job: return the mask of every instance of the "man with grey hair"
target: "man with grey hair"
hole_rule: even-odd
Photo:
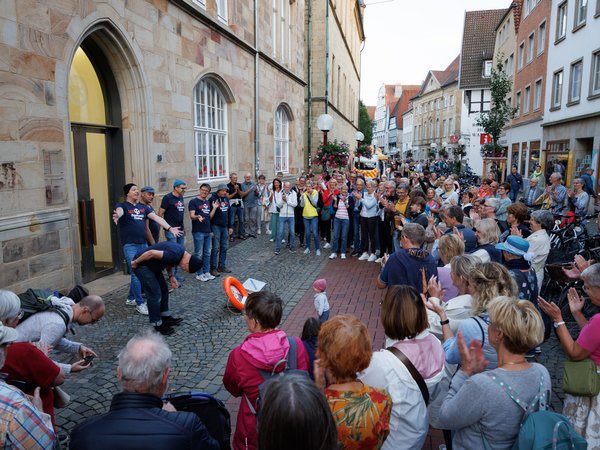
[[[543,188],[539,186],[539,180],[536,176],[529,179],[529,185],[524,192],[524,196],[521,200],[529,207],[535,206],[537,204],[542,202],[540,198],[544,193]]]
[[[146,450],[161,449],[219,449],[219,444],[210,435],[204,425],[196,414],[189,412],[179,412],[169,403],[163,404],[162,398],[167,388],[168,379],[171,369],[171,351],[161,336],[151,331],[131,338],[118,356],[117,376],[123,390],[113,397],[109,411],[104,414],[87,419],[75,428],[71,435],[71,447],[80,450],[94,450],[142,448]]]
[[[241,185],[241,191],[240,196],[242,197],[244,208],[244,224],[248,237],[256,238],[257,234],[258,215],[259,211],[258,206],[258,185],[252,180],[252,176],[250,172],[246,172],[244,175],[244,181]]]
[[[554,214],[560,214],[564,207],[567,196],[567,189],[561,184],[562,180],[562,176],[559,172],[554,172],[550,177],[550,185],[546,187],[546,193],[550,196],[551,200],[551,212]]]
[[[407,223],[403,228],[401,235],[400,242],[402,248],[391,255],[379,276],[377,282],[378,287],[382,289],[394,285],[409,285],[414,287],[418,292],[426,293],[428,280],[433,276],[437,276],[437,265],[435,260],[431,257],[427,251],[420,248],[425,240],[425,230],[421,225],[414,223]]]

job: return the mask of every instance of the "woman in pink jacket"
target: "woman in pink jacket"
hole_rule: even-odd
[[[246,324],[250,333],[241,345],[232,350],[229,356],[223,378],[224,387],[235,397],[242,397],[238,414],[236,428],[233,441],[233,449],[238,450],[247,449],[252,450],[257,449],[256,413],[259,408],[258,401],[259,387],[264,381],[261,371],[268,376],[274,371],[278,373],[285,369],[285,364],[277,364],[288,358],[288,353],[294,353],[294,349],[290,350],[290,345],[295,346],[296,361],[295,368],[306,371],[309,369],[309,358],[299,337],[287,337],[284,331],[277,329],[282,317],[282,300],[275,294],[271,292],[256,292],[248,296],[243,313]],[[294,368],[293,362],[288,362],[288,367]]]

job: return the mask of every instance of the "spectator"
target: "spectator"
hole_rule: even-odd
[[[496,211],[498,210],[500,203],[499,198],[491,197],[484,200],[479,213],[482,219],[488,218],[497,221]]]
[[[437,276],[437,265],[433,259],[426,250],[420,249],[425,239],[425,229],[419,224],[407,223],[401,233],[401,249],[391,255],[389,259],[386,263],[377,281],[378,287],[383,289],[388,286],[404,284],[412,286],[420,292],[425,292],[427,287],[427,281],[433,276]]]
[[[146,206],[146,207],[150,213],[156,213],[152,205],[155,195],[155,189],[151,186],[143,186],[140,191],[140,203]],[[148,236],[147,245],[153,245],[159,241],[160,227],[156,221],[152,220],[153,221],[148,221],[148,225],[150,232],[150,236]]]
[[[392,340],[389,344],[406,356],[424,380],[430,393],[434,391],[435,387],[443,376],[444,353],[438,339],[427,331],[427,316],[425,307],[418,291],[409,286],[394,286],[389,288],[381,307],[381,320],[386,336]],[[360,380],[371,386],[388,390],[393,401],[390,425],[390,433],[381,449],[387,450],[422,449],[428,430],[428,416],[427,407],[422,393],[417,383],[404,364],[389,348],[374,353],[368,368],[359,375]]]
[[[502,256],[501,251],[497,249],[495,245],[499,242],[500,231],[496,221],[492,219],[483,219],[478,222],[476,232],[477,241],[479,245],[471,254],[480,258],[481,262],[487,262],[491,261],[499,263],[502,263]]]
[[[316,352],[318,341],[318,336],[321,324],[319,320],[313,317],[309,317],[305,322],[303,326],[301,337],[310,362],[309,373],[311,379],[314,379],[314,362],[316,358]]]
[[[444,182],[444,192],[440,196],[442,200],[442,205],[451,205],[453,206],[458,205],[459,198],[457,193],[455,190],[454,181],[449,178]]]
[[[324,391],[335,421],[341,446],[346,449],[379,449],[390,432],[390,419],[392,400],[387,391],[370,387],[357,379],[357,373],[367,368],[371,360],[372,352],[371,338],[365,325],[353,315],[338,315],[323,324],[320,331],[315,368],[315,383]]]
[[[453,449],[497,448],[511,448],[519,432],[525,412],[523,408],[529,405],[540,406],[543,410],[550,400],[547,394],[551,388],[550,377],[545,367],[537,363],[530,364],[525,358],[525,353],[543,340],[544,327],[540,314],[530,302],[500,296],[489,305],[490,324],[488,330],[490,342],[498,356],[498,367],[483,374],[488,365],[481,344],[476,341],[466,344],[468,340],[459,335],[458,341],[461,363],[460,369],[453,378],[448,394],[441,407],[439,421],[444,428],[455,430],[453,438]]]
[[[287,358],[291,339],[296,347],[296,369],[308,371],[309,367],[309,359],[300,339],[295,337],[288,338],[282,330],[277,329],[281,320],[283,307],[281,299],[274,293],[266,291],[260,291],[249,295],[246,301],[244,311],[244,319],[250,333],[239,346],[233,349],[229,355],[223,378],[223,383],[226,389],[235,397],[244,397],[240,404],[233,441],[234,450],[248,449],[253,450],[257,449],[256,421],[257,401],[259,393],[259,386],[264,382],[260,371],[266,371],[270,373],[275,370],[279,372],[284,370],[284,366],[278,363]]]
[[[544,174],[543,173],[541,169],[541,165],[540,164],[536,164],[534,170],[531,175],[529,179],[536,179],[538,182],[539,187],[543,189],[545,182]]]
[[[95,352],[82,344],[71,341],[64,337],[74,323],[84,326],[95,323],[101,319],[105,312],[105,306],[102,298],[96,295],[90,295],[75,303],[69,297],[52,297],[52,303],[62,311],[69,318],[66,324],[63,316],[54,311],[47,311],[37,312],[16,326],[19,336],[17,342],[39,342],[43,345],[65,353],[78,355],[82,360],[72,365],[68,364],[57,363],[66,375],[73,371],[80,371],[90,366],[81,361],[87,356],[97,356]]]
[[[496,216],[501,233],[508,229],[507,217],[508,211],[507,212],[508,207],[514,202],[509,196],[511,192],[511,185],[507,183],[500,184],[498,189],[499,197],[499,204],[496,210]]]
[[[507,176],[507,181],[510,187],[509,191],[509,195],[511,202],[515,202],[517,198],[519,192],[522,188],[523,184],[523,180],[522,176],[518,171],[517,166],[513,165],[511,168],[511,173]]]
[[[521,237],[517,236],[509,236],[505,242],[497,244],[496,248],[502,251],[504,263],[514,280],[518,290],[517,298],[528,300],[537,306],[538,290],[537,280],[535,271],[530,265],[529,261],[532,256],[529,252],[529,243]]]
[[[150,322],[156,331],[167,336],[174,333],[172,326],[179,325],[184,319],[171,316],[169,309],[169,291],[162,271],[167,270],[169,280],[173,289],[177,288],[178,284],[173,271],[174,266],[190,273],[196,273],[202,266],[202,260],[185,251],[184,247],[174,242],[167,241],[158,243],[138,253],[132,262],[132,266],[142,284],[143,289],[147,296]]]
[[[458,295],[458,289],[456,285],[454,285],[451,274],[451,260],[456,256],[464,255],[464,242],[457,234],[450,234],[440,237],[439,242],[439,254],[443,267],[438,267],[438,274],[439,282],[443,291],[443,296],[439,298],[445,302]]]
[[[354,197],[349,195],[347,186],[343,184],[340,189],[340,193],[334,197],[332,204],[334,213],[332,252],[329,259],[335,259],[340,254],[341,259],[346,259],[346,252],[348,245],[348,240],[350,225],[352,218],[354,207]]]
[[[276,204],[279,211],[278,232],[275,241],[276,242],[274,255],[279,255],[282,243],[285,243],[285,226],[288,225],[288,230],[290,242],[290,246],[289,249],[291,253],[296,253],[296,245],[295,228],[296,222],[295,218],[297,202],[298,197],[296,192],[291,190],[291,184],[287,181],[283,183],[283,190],[280,195],[276,194],[274,197],[276,200]],[[305,230],[303,226],[301,230]],[[300,238],[303,238],[302,233]]]
[[[533,207],[539,204],[543,201],[544,190],[539,183],[538,178],[532,177],[529,182],[529,186],[524,192],[524,198],[521,200],[529,207]]]
[[[464,213],[460,206],[453,205],[445,209],[441,215],[442,220],[448,228],[445,233],[446,234],[453,233],[455,228],[462,233],[465,243],[465,253],[471,253],[477,247],[477,239],[474,232],[463,225]]]
[[[588,357],[600,367],[600,345],[599,326],[600,314],[594,314],[588,321],[583,312],[585,301],[577,292],[575,288],[570,288],[567,297],[570,310],[581,331],[575,342],[571,336],[562,316],[561,310],[556,304],[546,302],[540,296],[539,303],[541,308],[554,322],[555,329],[562,348],[569,359],[573,361],[580,361]],[[574,426],[576,431],[586,439],[590,448],[600,448],[600,430],[598,412],[598,407],[600,400],[600,394],[593,397],[587,397],[577,396],[566,393],[564,401],[563,414],[569,418]],[[593,305],[597,307],[600,306],[600,263],[596,263],[585,269],[580,275],[584,283],[584,289]]]
[[[251,173],[247,172],[244,175],[244,181],[240,186],[241,190],[240,194],[243,200],[244,218],[244,227],[249,237],[257,238],[258,225],[260,218],[260,212],[258,208],[259,204],[258,202],[259,196],[258,191],[258,187],[252,179]]]
[[[45,353],[29,342],[14,342],[7,349],[4,367],[0,366],[0,372],[6,375],[5,381],[9,384],[25,383],[21,388],[28,396],[33,396],[36,388],[40,387],[39,394],[42,404],[42,411],[50,415],[54,425],[54,387],[64,383],[65,375],[61,368],[52,361]],[[21,318],[21,305],[19,297],[12,292],[0,289],[0,322],[4,327],[15,328]],[[71,365],[71,372],[75,372],[81,367],[82,361]]]
[[[269,209],[270,205],[269,196],[269,188],[266,184],[266,177],[261,174],[258,178],[258,182],[257,189],[259,209],[258,228],[257,234],[260,235],[262,232],[263,225],[265,226],[265,235],[271,235],[271,231],[270,224],[271,219]]]
[[[219,184],[216,193],[211,197],[212,211],[211,226],[213,237],[210,261],[210,275],[217,277],[222,273],[230,273],[231,271],[226,265],[228,246],[228,238],[233,235],[233,214],[231,214],[231,206],[226,184]]]
[[[281,201],[282,183],[278,178],[275,178],[272,183],[272,187],[269,191],[269,202],[268,209],[270,216],[270,233],[266,233],[271,235],[270,242],[274,242],[278,235],[279,209],[277,205],[278,201]]]
[[[314,242],[317,257],[321,255],[320,248],[320,243],[318,229],[318,201],[319,195],[318,191],[313,188],[313,182],[309,180],[306,184],[306,191],[300,196],[300,204],[303,208],[303,219],[306,242],[306,248],[303,253],[307,255],[310,254],[311,240],[311,235],[312,235]]]
[[[79,450],[121,450],[137,448],[146,450],[183,449],[219,449],[218,443],[211,437],[206,428],[194,412],[177,412],[170,403],[163,404],[162,397],[166,391],[171,367],[172,352],[161,336],[155,333],[148,332],[131,338],[118,356],[117,376],[121,385],[122,391],[113,397],[109,411],[104,414],[86,419],[74,429],[71,435],[71,448]]]
[[[169,230],[165,231],[165,238],[170,242],[175,242],[181,246],[185,246],[184,221],[185,206],[184,195],[187,188],[187,183],[180,179],[176,179],[173,184],[173,191],[165,195],[162,200],[158,213],[158,215],[164,218],[169,225],[182,232],[179,234]],[[183,281],[183,277],[178,276],[177,267],[174,274],[178,282]]]
[[[331,232],[332,225],[331,221],[332,207],[331,207],[334,200],[340,193],[337,179],[332,178],[326,185],[327,188],[323,190],[322,197],[322,206],[319,219],[320,221],[320,230],[321,236],[325,241],[323,248],[328,248],[332,247]]]
[[[499,241],[504,242],[514,229],[515,232],[520,231],[522,238],[527,238],[531,233],[530,229],[525,223],[529,218],[529,212],[527,206],[519,201],[508,206],[507,211],[507,221],[509,228],[500,235]]]
[[[237,237],[242,240],[246,239],[244,224],[244,220],[243,201],[241,195],[242,194],[241,185],[237,182],[238,178],[237,173],[233,172],[230,175],[230,182],[226,185],[227,189],[227,193],[229,200],[229,220],[230,228],[235,229],[235,221],[237,217]],[[234,241],[235,230],[234,233],[230,235],[230,241]]]
[[[0,378],[0,422],[2,426],[0,432],[1,443],[4,449],[29,449],[52,450],[56,438],[50,416],[42,411],[43,407],[39,387],[35,388],[33,397],[31,400],[19,389],[6,383],[4,379]],[[18,334],[13,328],[6,327],[0,324],[0,367],[4,366],[8,346],[17,340]]]
[[[291,374],[284,377],[279,377],[272,380],[266,390],[264,400],[264,410],[258,420],[258,447],[262,450],[305,450],[309,449],[330,450],[338,450],[338,436],[335,423],[324,395],[319,390],[314,383],[306,378],[296,374]]]
[[[211,189],[210,185],[206,183],[201,183],[199,190],[199,195],[190,201],[188,205],[190,217],[192,224],[192,234],[194,242],[194,255],[198,258],[202,260],[202,266],[196,274],[196,279],[200,281],[206,282],[216,278],[210,272],[210,261],[212,242],[212,234],[211,219],[214,217],[216,210],[212,205],[209,197]]]
[[[568,190],[568,202],[570,209],[574,211],[576,217],[583,218],[587,215],[590,196],[588,194],[584,189],[586,184],[582,178],[576,178],[573,182],[573,190]]]
[[[326,321],[329,317],[330,312],[330,308],[326,293],[326,288],[327,284],[325,279],[317,279],[313,284],[313,289],[315,293],[314,300],[314,305],[319,318],[319,321],[321,324]]]
[[[361,221],[361,238],[363,253],[358,260],[366,260],[370,262],[374,262],[378,258],[380,250],[379,251],[378,216],[378,200],[376,196],[375,191],[377,184],[374,180],[367,181],[367,192],[362,194],[362,198],[358,198],[361,205],[360,213]]]
[[[301,205],[301,198],[307,188],[306,184],[308,179],[304,176],[300,176],[297,180],[296,185],[290,190],[295,193],[296,201],[294,207],[295,227],[295,231],[299,238],[299,246],[302,247],[304,243],[305,232],[303,218],[303,209],[304,209]],[[290,243],[290,249],[291,247],[291,230],[290,233],[290,238],[288,243]],[[285,183],[284,186],[285,189]]]
[[[562,214],[567,196],[567,190],[562,184],[562,176],[559,172],[554,172],[550,177],[550,186],[546,186],[546,193],[550,196],[551,202],[551,212],[554,214]]]
[[[549,232],[554,227],[554,216],[548,211],[540,210],[535,211],[531,214],[530,225],[532,233],[527,239],[530,245],[529,251],[533,256],[531,261],[537,277],[538,287],[541,288],[544,277],[544,268],[551,246]],[[515,234],[520,236],[518,229]]]
[[[361,218],[362,203],[361,201],[364,194],[366,192],[365,187],[364,179],[360,178],[357,178],[355,184],[350,193],[354,200],[354,208],[352,214],[352,222],[351,233],[353,237],[353,250],[350,256],[358,256],[362,254],[363,242],[362,243]]]

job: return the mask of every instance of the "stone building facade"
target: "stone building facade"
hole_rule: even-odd
[[[170,191],[174,178],[187,180],[190,197],[196,194],[199,182],[224,183],[231,172],[265,173],[270,178],[278,169],[292,176],[304,169],[305,87],[305,1],[195,0],[3,0],[1,9],[0,108],[0,286],[20,292],[29,287],[61,289],[119,270],[123,257],[111,213],[115,203],[123,199],[122,184],[155,185],[158,205],[162,194]],[[354,67],[352,90],[358,99],[358,61]]]

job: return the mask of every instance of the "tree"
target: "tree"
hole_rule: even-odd
[[[364,140],[363,142],[367,144],[371,144],[372,140],[372,121],[369,115],[366,107],[363,102],[359,100],[359,129],[364,135]]]
[[[490,86],[491,94],[491,107],[489,112],[481,113],[475,121],[476,125],[483,127],[484,131],[492,136],[492,142],[481,147],[483,156],[501,153],[504,149],[497,143],[503,129],[508,121],[514,117],[517,109],[508,104],[506,100],[507,95],[512,91],[512,83],[503,69],[503,64],[499,60],[491,72]]]

